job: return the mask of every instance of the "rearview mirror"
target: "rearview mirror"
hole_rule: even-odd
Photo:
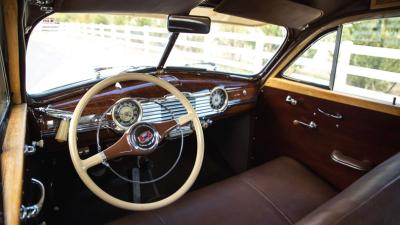
[[[195,16],[189,16],[173,15],[169,15],[168,18],[168,30],[169,32],[182,33],[194,33],[205,34],[209,33],[210,29],[211,20],[209,17]]]

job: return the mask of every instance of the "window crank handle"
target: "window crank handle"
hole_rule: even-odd
[[[298,120],[294,120],[293,123],[295,125],[301,125],[307,127],[311,129],[317,128],[317,124],[313,121],[310,121],[310,123],[306,123]]]

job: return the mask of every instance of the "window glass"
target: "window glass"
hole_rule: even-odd
[[[3,52],[4,40],[4,34],[5,36],[4,29],[3,13],[3,9],[0,5],[0,59],[0,144],[1,146],[2,137],[3,139],[1,132],[4,127],[3,121],[7,112],[8,108],[10,104],[10,96],[8,90],[6,76],[5,69]]]
[[[133,14],[125,15],[107,14],[56,13],[41,21],[33,30],[28,43],[26,62],[26,89],[29,94],[41,93],[51,89],[82,81],[113,75],[128,69],[151,66],[156,67],[167,44],[169,35],[166,24],[167,24],[166,15],[155,15]]]
[[[260,72],[264,66],[268,63],[284,42],[286,35],[286,29],[279,26],[268,24],[264,24],[256,26],[250,26],[216,22],[212,21],[210,34],[201,35],[197,34],[180,34],[168,59],[166,65],[168,67],[180,67],[197,68],[243,75],[254,75]]]
[[[333,60],[337,31],[333,31],[325,35],[314,43],[305,51],[284,71],[283,76],[292,79],[303,82],[312,83],[324,86],[329,86]]]
[[[1,51],[0,52],[0,124],[2,123],[5,115],[7,111],[10,101],[7,84],[4,67],[3,61],[3,57]]]
[[[334,90],[391,104],[400,105],[399,97],[400,95],[400,18],[387,18],[385,19],[377,19],[350,23],[343,26],[342,38],[341,42],[334,86]]]

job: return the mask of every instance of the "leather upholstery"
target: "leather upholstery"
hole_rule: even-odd
[[[371,171],[340,193],[333,197],[336,193],[332,188],[294,160],[287,158],[279,158],[240,175],[189,194],[174,204],[162,209],[143,213],[137,213],[109,224],[116,225],[132,224],[139,225],[173,225],[185,224],[202,225],[239,225],[247,224],[256,225],[260,224],[273,225],[289,224],[304,225],[392,225],[399,224],[400,216],[400,152]]]
[[[116,225],[131,224],[138,225],[159,225],[177,224],[192,225],[216,224],[223,225],[261,224],[276,225],[293,224],[300,219],[336,194],[335,190],[297,162],[289,158],[282,157],[274,160],[254,169],[248,171],[240,175],[188,194],[180,200],[172,205],[158,210],[146,212],[138,212],[109,224]]]
[[[400,153],[398,153],[377,167],[361,178],[335,197],[324,204],[316,210],[301,220],[297,225],[375,225],[394,225],[400,224]]]

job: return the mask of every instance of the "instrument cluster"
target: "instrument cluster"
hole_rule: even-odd
[[[130,126],[137,122],[141,120],[142,114],[142,109],[140,103],[132,98],[123,98],[116,102],[116,103],[112,109],[111,113],[112,117],[113,120],[116,125],[119,128],[123,130],[127,130]]]
[[[115,125],[118,130],[126,130],[135,123],[140,121],[149,122],[162,122],[185,114],[186,111],[181,103],[173,96],[167,96],[162,98],[150,101],[141,99],[137,100],[134,98],[123,98],[117,101],[112,108],[111,113],[112,119]],[[228,107],[228,95],[226,90],[222,87],[215,87],[214,89],[191,93],[185,93],[194,108],[200,117],[206,116],[222,112]]]

